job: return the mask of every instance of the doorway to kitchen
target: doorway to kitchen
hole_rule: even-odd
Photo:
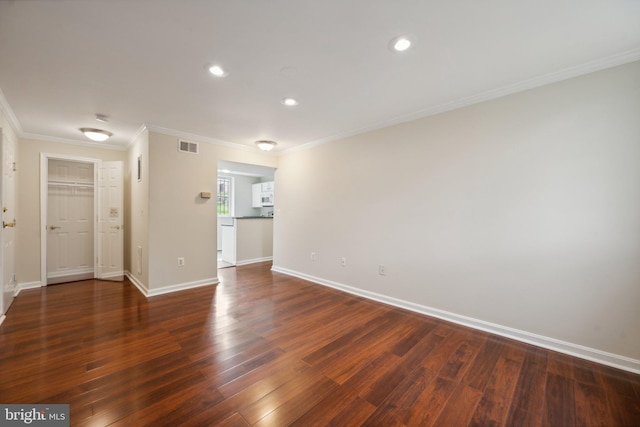
[[[217,261],[218,269],[271,260],[273,255],[273,227],[275,183],[275,168],[263,166],[219,160],[218,164],[217,201]]]

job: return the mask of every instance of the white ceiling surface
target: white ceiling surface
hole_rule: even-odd
[[[224,174],[237,175],[256,177],[268,177],[273,178],[275,173],[275,168],[263,166],[248,164],[219,160],[218,163],[218,171]],[[230,172],[223,172],[226,170]]]
[[[79,127],[99,127],[114,133],[107,144],[125,147],[144,123],[152,130],[200,136],[202,140],[229,142],[253,147],[258,138],[278,141],[277,151],[329,140],[407,120],[601,68],[640,59],[640,0],[540,0],[536,1],[478,0],[320,0],[218,1],[173,0],[0,0],[0,88],[20,125],[22,136],[84,141]],[[393,53],[387,46],[392,37],[408,34],[414,42],[410,51]],[[206,71],[204,64],[222,64],[229,76],[217,80]],[[279,102],[285,97],[296,97],[301,105],[289,109]],[[111,118],[106,124],[95,121],[96,112]]]

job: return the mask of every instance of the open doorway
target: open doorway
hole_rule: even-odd
[[[275,183],[275,168],[220,160],[218,164],[217,203],[217,250],[218,268],[222,268],[271,260],[273,255],[273,227]]]
[[[94,278],[119,281],[124,279],[124,255],[123,162],[41,153],[40,169],[41,173],[40,191],[41,219],[41,285],[45,285]]]

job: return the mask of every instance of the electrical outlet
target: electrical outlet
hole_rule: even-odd
[[[313,262],[314,261],[317,259],[316,252],[311,252],[310,258]]]
[[[183,257],[178,257],[177,261],[177,265],[180,267],[183,267],[185,264],[185,258]]]
[[[385,276],[386,274],[386,267],[383,265],[379,265],[379,275]]]
[[[346,265],[346,257],[342,257],[340,260],[340,262],[341,266],[345,267]]]

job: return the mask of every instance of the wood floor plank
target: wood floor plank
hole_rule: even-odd
[[[364,424],[374,411],[375,407],[363,399],[357,397],[351,401],[348,401],[341,411],[330,420],[327,425],[338,427],[349,426],[359,426]],[[322,425],[313,423],[311,424],[307,424],[308,426],[315,425]]]
[[[505,425],[507,417],[524,359],[525,352],[513,346],[508,346],[503,352],[498,360],[485,388],[483,395],[469,424],[471,426],[477,427],[486,426],[498,426]]]
[[[146,298],[128,281],[120,283],[92,280],[23,291],[15,300],[0,328],[0,401],[4,403],[68,403],[71,408],[71,426],[219,425],[226,426],[281,425],[303,426],[390,425],[423,426],[440,425],[503,426],[575,425],[594,426],[640,425],[640,376],[393,307],[270,271],[270,262],[219,270],[220,284]]]
[[[434,426],[448,427],[451,426],[464,426],[468,425],[482,396],[482,392],[464,384],[459,384],[438,417],[434,422]]]
[[[438,377],[433,381],[428,383],[420,395],[416,400],[407,417],[406,425],[411,426],[422,426],[427,427],[433,425],[446,405],[449,399],[456,389],[456,383],[452,381]]]
[[[369,417],[365,425],[400,425],[404,423],[416,401],[428,384],[435,380],[436,375],[422,367],[418,366],[415,370],[405,377],[405,379],[396,387],[393,390]]]
[[[568,427],[575,426],[575,409],[574,380],[554,373],[548,372],[545,390],[545,399],[543,419],[542,425],[551,427],[560,425]]]
[[[609,408],[605,393],[599,385],[576,382],[575,387],[576,421],[576,425],[587,427],[602,427],[614,425]]]
[[[520,373],[509,415],[507,421],[507,425],[530,426],[538,426],[541,424],[545,393],[547,366],[547,355],[544,350],[536,348],[531,348],[531,351],[526,354],[523,361],[523,366]]]
[[[367,402],[358,395],[362,390],[366,390],[382,376],[395,367],[399,359],[398,356],[385,352],[380,354],[373,354],[374,359],[355,373],[346,381],[342,385],[336,392],[329,395],[295,421],[292,426],[304,427],[310,425],[324,425],[344,418],[345,414],[343,412],[350,410],[349,402],[356,401],[359,407],[362,406],[363,411],[367,412],[369,408],[374,408],[368,414],[377,408],[368,402],[367,405],[361,405],[360,400]]]
[[[409,351],[404,357],[400,358],[395,368],[386,372],[373,384],[372,384],[359,395],[375,406],[379,406],[384,400],[404,379],[413,370],[431,353],[437,348],[440,343],[444,338],[432,332],[426,336]]]
[[[463,379],[464,383],[473,388],[480,391],[484,391],[490,377],[494,370],[499,358],[504,350],[504,344],[498,339],[488,339],[484,344],[482,348],[475,358],[473,362],[470,366]]]

